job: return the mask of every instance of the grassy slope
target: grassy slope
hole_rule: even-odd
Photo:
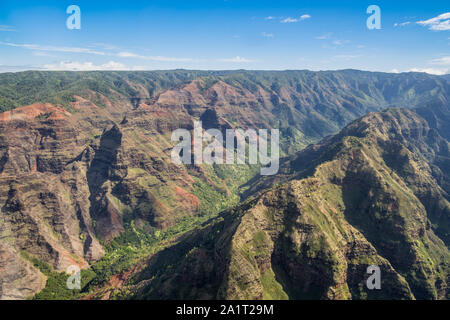
[[[394,76],[383,74],[373,74],[354,71],[314,73],[310,72],[208,72],[182,71],[162,72],[91,72],[81,73],[59,72],[52,73],[38,72],[29,72],[17,74],[1,74],[0,79],[0,105],[3,111],[34,102],[52,102],[69,108],[74,94],[92,98],[91,91],[108,97],[114,102],[115,96],[111,90],[130,99],[137,97],[148,98],[166,89],[186,83],[200,76],[212,81],[205,81],[207,87],[215,83],[218,78],[230,84],[253,91],[260,87],[279,95],[282,87],[292,87],[300,94],[319,93],[316,101],[319,111],[322,105],[332,104],[333,100],[327,98],[327,94],[321,93],[321,89],[337,88],[336,94],[344,97],[344,102],[375,109],[387,105],[398,103],[415,105],[432,97],[441,95],[449,89],[435,78],[417,74],[409,76],[404,75]],[[202,180],[196,181],[194,194],[201,200],[201,207],[204,214],[197,218],[187,218],[179,222],[164,235],[144,234],[129,222],[126,226],[126,231],[116,244],[109,247],[107,256],[94,267],[96,273],[95,280],[91,283],[104,283],[112,274],[124,271],[141,258],[162,248],[156,244],[191,229],[200,222],[235,204],[239,201],[238,187],[245,183],[254,173],[254,169],[234,167],[228,168],[208,168],[209,176],[219,184],[221,179],[226,179],[230,194],[226,195],[209,186]],[[274,102],[279,110],[280,127],[285,130],[284,137],[287,153],[301,149],[309,142],[299,130],[291,127],[289,123],[289,110],[283,107],[283,103]],[[319,136],[327,132],[334,131],[355,116],[349,114],[341,119],[325,106],[323,114],[314,115],[317,124],[326,123],[327,131],[312,127],[304,129],[311,136]],[[270,271],[264,279],[271,284]],[[269,293],[281,297],[283,293]],[[361,109],[355,113],[361,113],[368,109]],[[97,104],[101,106],[101,99],[98,98]]]
[[[222,218],[185,238],[179,243],[151,258],[145,270],[137,275],[127,290],[138,298],[227,298],[238,299],[269,298],[315,299],[320,298],[343,299],[410,299],[414,296],[419,299],[448,298],[447,282],[450,259],[448,245],[436,235],[436,229],[430,222],[433,218],[417,196],[415,187],[407,181],[400,168],[392,168],[382,159],[387,143],[401,142],[409,151],[409,161],[401,167],[409,166],[425,168],[433,159],[424,157],[420,150],[421,144],[434,134],[419,117],[408,111],[392,110],[386,113],[372,115],[354,123],[333,139],[323,145],[321,153],[331,152],[327,159],[315,164],[311,175],[295,179],[256,198],[224,214]],[[367,292],[362,281],[367,265],[380,264],[383,273],[382,292]],[[429,172],[423,169],[412,173],[420,181],[433,180]],[[445,202],[445,195],[438,185],[428,182],[429,191],[435,190]],[[204,264],[212,267],[207,272],[188,267]],[[183,279],[183,290],[178,290],[179,279]],[[424,134],[421,138],[413,137],[416,133]],[[448,218],[448,211],[440,211]],[[175,257],[186,257],[174,261]]]

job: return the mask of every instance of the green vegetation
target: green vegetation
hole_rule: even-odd
[[[34,267],[38,269],[45,275],[49,275],[52,271],[52,269],[48,264],[29,254],[25,251],[22,251],[21,253],[22,257],[31,262]]]
[[[151,285],[145,297],[173,290],[171,295],[216,296],[220,275],[229,270],[237,289],[245,296],[250,296],[248,283],[261,283],[265,299],[332,297],[349,298],[349,291],[357,297],[372,297],[358,289],[359,284],[345,282],[344,275],[353,276],[368,263],[389,261],[389,270],[404,281],[390,279],[402,289],[403,296],[408,297],[409,287],[418,299],[441,298],[448,278],[448,190],[448,141],[438,137],[437,132],[447,134],[449,85],[435,77],[421,74],[393,75],[353,71],[325,72],[294,71],[278,72],[253,72],[249,71],[215,72],[178,70],[150,72],[31,72],[0,74],[0,112],[36,102],[51,102],[75,113],[71,106],[77,94],[104,108],[108,102],[138,104],[140,99],[148,99],[167,89],[177,89],[195,79],[202,79],[197,84],[200,93],[204,93],[220,81],[230,84],[238,94],[249,96],[247,90],[254,94],[257,100],[224,102],[221,117],[230,124],[280,128],[281,134],[281,154],[292,157],[284,162],[283,174],[269,179],[257,177],[259,167],[244,165],[207,165],[187,169],[194,182],[192,192],[201,202],[197,213],[197,198],[188,198],[189,214],[181,211],[174,189],[182,196],[187,189],[177,190],[168,167],[160,158],[152,156],[150,161],[137,153],[133,164],[142,168],[129,168],[122,185],[117,185],[111,179],[100,188],[120,186],[106,195],[107,201],[124,219],[124,232],[104,246],[107,255],[82,273],[82,290],[66,289],[67,274],[55,272],[49,265],[23,251],[22,255],[48,278],[46,287],[34,299],[77,299],[106,287],[113,276],[126,272],[146,259],[150,259],[148,275]],[[250,210],[242,204],[236,209],[230,209],[257,189],[259,183],[264,188],[271,187],[274,193],[261,200],[263,213],[248,220],[266,219],[263,231],[244,225],[240,218]],[[433,101],[432,105],[419,109],[435,133],[411,112],[401,109],[376,114],[354,122],[340,133],[294,157],[295,153],[321,138],[336,131],[350,121],[370,111],[377,111],[394,103],[414,108],[425,101]],[[178,123],[162,117],[151,134],[153,141],[169,148],[167,133],[159,135],[158,130]],[[296,277],[307,277],[312,286],[292,289],[289,282]],[[253,232],[243,245],[234,232],[242,225],[241,232]],[[156,153],[163,151],[152,142],[137,151]],[[238,244],[237,257],[228,270],[226,262],[234,258],[229,241]],[[150,135],[127,128],[138,143]],[[110,177],[115,174],[113,167],[125,168],[126,163],[106,168]],[[89,135],[94,139],[102,137],[100,127]],[[86,232],[80,231],[77,236],[83,243],[88,239]],[[52,115],[48,112],[36,118],[44,122]],[[130,298],[134,293],[123,291],[119,297]],[[62,194],[67,204],[72,200],[68,192]],[[172,226],[162,231],[151,225]],[[285,179],[298,181],[299,185],[289,185]],[[196,106],[187,113],[196,112],[205,106]],[[243,118],[237,109],[249,114]],[[260,89],[268,91],[262,99]],[[60,240],[62,235],[54,233],[54,238]],[[348,257],[348,266],[340,262]],[[334,286],[334,293],[325,289]],[[150,164],[154,170],[144,170]],[[221,211],[224,218],[216,218]],[[191,280],[180,284],[180,279]],[[114,179],[123,179],[119,173]]]
[[[212,183],[208,183],[201,179],[194,176],[194,173],[190,174],[194,177],[195,182],[193,194],[199,198],[200,202],[200,206],[199,210],[202,215],[206,215],[212,217],[216,216],[220,212],[236,205],[240,200],[240,196],[246,189],[243,185],[247,182],[259,172],[259,167],[254,165],[204,165],[203,167],[209,179],[211,179]]]
[[[215,229],[214,223],[185,237],[175,246],[168,248],[163,255],[150,259],[146,271],[140,274],[137,281],[148,280],[145,294],[136,298],[150,298],[162,295],[166,298],[195,298],[207,292],[214,297],[239,298],[252,298],[261,296],[265,299],[413,299],[442,299],[448,296],[447,282],[450,258],[445,242],[434,233],[432,220],[436,219],[427,208],[445,214],[448,210],[442,191],[426,165],[434,161],[424,157],[430,146],[439,146],[444,142],[409,110],[390,111],[369,115],[351,125],[341,134],[326,140],[314,150],[306,150],[300,153],[285,182],[252,198],[259,205],[252,210],[248,207],[225,211],[219,228]],[[369,291],[363,284],[367,266],[377,264],[382,270],[382,291]],[[398,150],[389,145],[402,143],[401,157],[410,154],[404,161],[399,161],[386,150]],[[204,263],[214,263],[208,271],[194,267]],[[411,129],[421,132],[422,137],[410,139]],[[203,199],[214,199],[209,189],[202,190],[205,195]],[[201,286],[195,287],[205,277],[212,280]],[[430,199],[441,205],[438,209],[429,203]],[[224,278],[216,277],[217,272],[225,272]],[[205,284],[210,284],[213,288],[203,289]],[[176,279],[185,279],[181,286]],[[448,158],[448,149],[442,153]]]
[[[33,266],[40,270],[47,278],[46,287],[32,298],[36,300],[71,300],[80,298],[82,296],[83,290],[95,275],[91,270],[81,270],[81,290],[76,289],[72,290],[67,288],[67,280],[69,275],[63,272],[61,273],[55,272],[49,265],[24,251],[22,251],[22,256],[27,260],[31,262]]]
[[[261,277],[261,282],[263,287],[264,293],[264,297],[263,295],[264,300],[289,300],[288,296],[284,291],[280,283],[276,282],[275,275],[272,269],[270,268],[263,273]]]
[[[63,273],[52,272],[45,275],[48,277],[46,287],[40,292],[33,297],[34,300],[73,300],[81,298],[84,294],[85,289],[91,280],[95,277],[95,273],[91,270],[81,270],[80,276],[81,278],[81,290],[75,289],[71,290],[67,288],[67,282],[69,275],[63,272]]]
[[[30,71],[18,73],[4,73],[0,75],[0,112],[10,110],[20,106],[36,103],[50,103],[64,106],[67,110],[72,111],[70,103],[75,101],[74,94],[89,99],[94,103],[103,106],[101,95],[108,97],[111,101],[116,101],[120,95],[126,99],[130,99],[134,97],[146,98],[170,87],[185,83],[205,74],[205,72],[185,71],[130,72],[56,72]],[[142,96],[134,87],[134,83],[140,83],[148,92]]]
[[[163,231],[155,229],[153,233],[148,233],[135,227],[134,220],[125,224],[125,231],[106,246],[107,253],[102,259],[86,270],[81,270],[81,290],[68,290],[66,284],[69,274],[55,272],[49,265],[33,257],[31,257],[24,252],[23,256],[33,263],[33,265],[48,277],[46,287],[40,292],[33,297],[37,300],[67,300],[78,299],[89,293],[95,292],[96,288],[103,286],[110,280],[112,276],[127,271],[132,267],[145,258],[163,249],[179,236],[187,231],[191,230],[197,225],[206,221],[205,218],[186,217],[180,221],[173,227],[167,230]]]
[[[135,265],[147,257],[160,251],[175,241],[180,236],[216,216],[221,211],[235,205],[239,202],[239,186],[253,175],[256,169],[245,166],[210,166],[207,171],[217,184],[223,183],[221,179],[227,177],[230,184],[226,184],[229,192],[234,192],[232,197],[218,191],[200,179],[196,178],[194,194],[202,200],[198,215],[179,218],[174,225],[166,230],[161,230],[154,228],[143,230],[136,227],[134,213],[128,210],[124,210],[124,232],[105,246],[106,255],[89,269],[82,271],[82,290],[70,290],[66,289],[67,274],[54,272],[46,264],[48,278],[47,285],[45,289],[35,296],[35,299],[76,299],[93,292],[98,288],[107,284],[111,277],[129,270]],[[120,208],[120,201],[110,194],[110,199]],[[132,170],[132,174],[139,174],[140,170]],[[80,240],[84,235],[80,234]]]

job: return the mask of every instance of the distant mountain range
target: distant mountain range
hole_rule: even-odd
[[[0,254],[0,299],[107,299],[449,299],[449,193],[450,83],[447,77],[415,73],[393,74],[364,72],[355,70],[317,72],[305,71],[196,71],[179,70],[148,72],[29,72],[0,74]],[[253,165],[176,165],[170,160],[172,131],[181,128],[192,129],[193,120],[201,120],[205,129],[280,129],[282,157],[279,175],[259,177],[259,168]],[[82,269],[82,290],[66,290],[64,272],[72,264]],[[368,290],[365,285],[368,265],[379,265],[382,272],[382,290]]]

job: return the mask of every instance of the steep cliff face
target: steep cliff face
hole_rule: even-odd
[[[187,71],[131,73],[123,72],[60,73],[32,72],[0,75],[0,134],[0,298],[24,299],[41,290],[46,279],[37,266],[41,262],[62,273],[72,264],[87,270],[100,260],[102,264],[108,244],[121,234],[125,248],[129,229],[157,237],[160,231],[191,228],[198,217],[205,219],[237,204],[244,190],[243,198],[287,180],[300,180],[313,173],[317,166],[334,159],[334,152],[343,148],[326,140],[322,144],[307,148],[298,158],[294,155],[309,144],[337,131],[351,120],[390,105],[418,106],[424,101],[434,101],[433,108],[427,104],[420,111],[437,133],[429,129],[423,120],[416,120],[422,131],[411,131],[411,136],[404,135],[408,122],[401,122],[386,129],[380,115],[362,119],[356,133],[343,131],[335,140],[347,136],[362,139],[364,125],[371,128],[373,120],[386,131],[375,133],[382,138],[394,133],[404,139],[392,143],[375,139],[379,154],[367,155],[363,149],[345,140],[352,156],[335,168],[344,172],[340,186],[331,176],[320,175],[321,183],[331,182],[342,195],[323,215],[330,219],[335,210],[341,217],[332,228],[344,229],[341,235],[332,235],[318,222],[311,222],[317,216],[300,205],[310,199],[324,201],[322,193],[331,193],[336,190],[311,189],[309,194],[298,185],[286,186],[259,202],[258,209],[246,209],[241,222],[230,213],[224,223],[229,227],[206,234],[200,233],[193,238],[190,260],[181,260],[186,270],[193,267],[198,271],[182,276],[195,283],[195,291],[173,291],[178,278],[162,292],[167,296],[244,298],[285,297],[325,297],[332,298],[365,297],[356,287],[363,264],[352,265],[346,257],[360,256],[380,263],[396,284],[400,297],[419,296],[413,284],[423,288],[419,281],[407,279],[414,262],[401,267],[394,264],[384,253],[394,254],[391,243],[377,245],[352,213],[367,209],[378,201],[390,203],[392,211],[400,205],[386,195],[388,191],[365,198],[352,199],[352,188],[359,183],[366,194],[372,194],[366,184],[384,184],[370,158],[379,156],[415,196],[417,221],[407,228],[423,237],[431,233],[448,243],[448,143],[438,135],[446,136],[449,84],[437,77],[416,74],[396,75],[349,71],[338,72],[201,72]],[[194,120],[202,120],[204,129],[279,128],[281,133],[280,147],[285,158],[279,175],[265,179],[255,176],[256,169],[249,166],[176,166],[170,159],[172,147],[171,132],[179,128],[192,129]],[[218,231],[224,243],[210,252],[200,246],[204,238],[215,236]],[[443,290],[433,286],[424,290],[424,297],[441,297]],[[288,284],[290,278],[310,282],[291,289]],[[333,270],[325,272],[313,260],[318,259]],[[310,247],[314,248],[310,256],[297,253]],[[173,264],[181,259],[176,248],[174,252]],[[308,267],[303,271],[296,268],[299,263]],[[248,271],[246,276],[238,275],[240,269]],[[291,218],[285,218],[284,211],[293,213]],[[395,234],[389,224],[382,227]],[[153,297],[153,293],[147,292],[141,296]],[[249,259],[253,249],[258,255]],[[403,236],[398,243],[409,240]],[[211,262],[207,268],[202,260]],[[416,226],[426,223],[425,229]],[[289,240],[292,232],[296,240]]]
[[[50,104],[36,104],[4,112],[0,118],[0,177],[1,183],[0,202],[2,207],[1,226],[2,233],[1,240],[6,245],[2,250],[6,257],[1,278],[2,288],[2,297],[26,298],[42,288],[42,274],[29,263],[32,258],[49,264],[54,271],[64,272],[71,264],[86,268],[103,257],[104,249],[99,240],[106,244],[124,231],[124,222],[131,221],[147,232],[174,226],[180,219],[201,214],[217,213],[222,202],[238,201],[236,190],[239,181],[246,178],[239,171],[229,172],[224,168],[220,179],[213,168],[192,166],[188,168],[174,165],[170,159],[172,144],[170,140],[172,131],[181,128],[192,128],[193,118],[182,104],[172,107],[142,104],[137,107],[128,102],[112,103],[104,97],[105,107],[99,107],[90,100],[77,96],[71,107],[77,112],[71,113]],[[17,281],[17,287],[11,286],[9,273],[14,274],[13,266],[20,264],[25,273],[24,288]],[[207,187],[209,201],[219,207],[211,208],[209,203],[201,203],[202,195],[193,195],[200,185]]]
[[[0,295],[2,300],[20,300],[32,296],[44,288],[46,284],[46,277],[34,268],[31,263],[19,257],[15,248],[9,244],[1,241],[0,246],[0,271],[2,275],[2,280],[0,283]]]
[[[29,262],[24,257],[23,252],[48,263],[56,270],[64,272],[69,265],[76,265],[86,268],[90,262],[102,257],[103,251],[92,230],[86,229],[86,225],[91,227],[91,219],[89,215],[89,192],[86,181],[85,168],[74,164],[67,166],[67,164],[81,147],[84,137],[80,136],[81,141],[76,140],[77,133],[70,121],[70,114],[61,111],[52,106],[33,105],[19,110],[14,110],[11,117],[4,117],[1,123],[1,145],[2,161],[0,178],[1,182],[2,242],[6,247],[12,263],[5,266],[6,273],[14,273],[13,261],[24,270],[21,284],[28,290],[22,290],[19,284],[14,290],[22,292],[22,296],[15,294],[16,298],[25,298],[33,293],[33,289],[28,289],[28,282],[36,284],[36,278],[43,278],[39,271],[31,267]],[[8,298],[10,283],[2,271],[3,295]],[[81,235],[85,231],[88,239],[85,243]],[[34,289],[42,289],[42,285],[34,285]],[[27,117],[17,117],[18,111]],[[59,112],[60,116],[52,117]]]
[[[145,147],[152,143],[148,141],[138,146],[139,139],[146,140],[144,134],[133,129],[121,128],[115,124],[110,110],[103,110],[82,99],[74,105],[82,110],[73,115],[50,105],[34,105],[14,110],[4,114],[0,123],[1,140],[0,183],[2,254],[6,255],[2,267],[2,297],[23,299],[42,288],[42,276],[38,270],[32,267],[22,253],[47,263],[56,271],[65,271],[68,266],[75,265],[85,268],[102,257],[105,252],[97,239],[108,241],[123,231],[123,216],[131,212],[153,227],[164,228],[174,223],[174,211],[179,212],[178,216],[197,213],[199,204],[197,198],[184,189],[192,190],[192,180],[182,168],[171,168],[166,154],[164,162],[158,154],[160,145],[154,143],[152,152],[146,152]],[[170,197],[176,204],[169,207],[160,203],[161,195],[153,193],[155,188],[167,187],[165,197]],[[22,278],[21,282],[11,282],[12,275]],[[20,267],[22,277],[14,272],[14,266]]]
[[[150,258],[145,269],[136,274],[128,289],[135,292],[134,298],[158,298],[197,299],[201,298],[250,299],[444,299],[448,297],[450,252],[448,248],[449,196],[441,182],[449,173],[447,169],[439,166],[438,158],[449,159],[448,142],[441,138],[422,118],[407,110],[393,110],[366,116],[348,126],[339,134],[302,152],[291,162],[285,165],[286,182],[249,200],[235,209],[224,213],[220,218],[187,236],[178,244]],[[381,268],[382,290],[368,290],[366,286],[366,268],[371,265],[377,265]],[[171,258],[183,256],[182,261]]]

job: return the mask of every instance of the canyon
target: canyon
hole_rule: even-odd
[[[29,72],[0,74],[0,299],[320,299],[447,299],[449,278],[449,192],[450,84],[446,78],[417,73],[393,74],[364,72],[355,70],[318,72],[304,71],[199,71],[178,70],[147,72]],[[259,165],[176,164],[171,160],[173,131],[183,129],[192,133],[194,121],[202,121],[203,130],[278,129],[280,133],[280,170],[275,176],[260,176]],[[366,266],[378,264],[384,274],[381,292],[367,291],[363,286]],[[66,270],[71,264],[82,268],[82,290],[69,291],[62,285]]]

